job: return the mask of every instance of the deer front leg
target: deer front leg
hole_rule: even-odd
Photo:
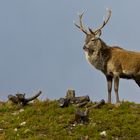
[[[120,77],[116,76],[114,78],[114,89],[116,96],[116,103],[120,102],[119,101],[119,96],[118,92],[119,86],[119,78]]]
[[[108,93],[108,103],[111,103],[111,97],[112,85],[112,76],[106,76],[107,80]]]

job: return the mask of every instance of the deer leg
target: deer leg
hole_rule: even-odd
[[[112,76],[106,76],[107,80],[108,93],[108,103],[111,103],[111,97],[112,85]]]
[[[119,101],[119,96],[118,92],[119,84],[119,78],[120,77],[116,76],[114,78],[114,89],[116,96],[116,103],[120,102]]]

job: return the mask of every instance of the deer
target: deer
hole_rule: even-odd
[[[111,95],[112,89],[112,83],[114,80],[114,90],[116,98],[116,103],[120,103],[118,90],[119,88],[119,84],[120,78],[127,79],[131,79],[135,81],[140,88],[140,52],[130,51],[125,49],[118,46],[110,46],[105,43],[101,38],[102,30],[104,27],[108,22],[112,14],[112,10],[111,9],[107,9],[107,14],[106,18],[104,18],[103,22],[97,29],[87,28],[84,26],[82,21],[84,13],[79,14],[79,23],[78,25],[75,21],[74,23],[77,28],[78,28],[86,35],[84,44],[83,48],[86,58],[90,64],[96,68],[96,69],[101,71],[105,76],[106,77],[108,93],[108,97],[107,102],[110,103],[111,103],[112,99]]]

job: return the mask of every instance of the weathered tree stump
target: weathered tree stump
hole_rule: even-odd
[[[57,101],[59,102],[59,106],[63,108],[64,107],[68,107],[70,102],[70,100],[66,98],[61,98]]]
[[[75,90],[68,90],[66,94],[66,97],[65,98],[61,98],[58,100],[60,108],[61,107],[68,107],[70,103],[71,104],[75,104],[77,107],[81,107],[86,105],[90,100],[89,96],[83,96],[75,97]]]
[[[88,95],[84,96],[74,97],[70,98],[70,103],[75,104],[79,104],[85,102],[89,102],[90,100],[89,96]]]
[[[100,108],[105,104],[105,100],[103,98],[101,101],[90,107],[89,108],[89,109],[96,108]]]
[[[75,96],[75,90],[71,90],[69,88],[66,94],[66,98],[74,98]]]
[[[75,113],[74,123],[77,123],[80,124],[78,123],[87,124],[89,121],[88,117],[89,111],[87,108],[85,111],[77,109]]]
[[[8,95],[8,99],[14,103],[15,104],[20,104],[24,106],[24,105],[29,104],[27,103],[35,99],[39,96],[41,96],[39,95],[43,92],[39,91],[37,94],[30,98],[25,98],[25,94],[18,93],[14,96],[15,95]]]

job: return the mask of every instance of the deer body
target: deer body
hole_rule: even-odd
[[[119,84],[119,80],[120,78],[129,79],[133,79],[140,87],[140,52],[135,52],[126,50],[122,48],[115,46],[110,46],[108,45],[100,38],[101,34],[101,29],[105,26],[109,19],[111,15],[111,10],[109,10],[109,14],[108,17],[98,29],[94,31],[93,30],[89,28],[89,31],[87,31],[84,27],[82,23],[82,18],[83,14],[79,15],[80,21],[80,25],[74,24],[83,31],[86,35],[85,43],[83,49],[85,53],[86,57],[86,58],[90,64],[94,66],[97,69],[101,71],[105,75],[107,80],[108,94],[108,102],[111,103],[111,99],[112,83],[113,79],[114,81],[114,89],[116,96],[116,102],[119,102],[119,96],[118,92]]]
[[[111,48],[111,56],[107,64],[107,74],[112,73],[113,73],[113,76],[117,75],[121,78],[133,79],[138,76],[140,75],[140,53],[129,51],[122,49]]]

